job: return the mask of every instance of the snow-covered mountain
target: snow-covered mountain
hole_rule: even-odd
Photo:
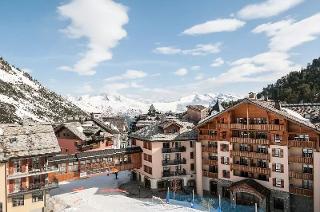
[[[85,113],[78,107],[61,96],[49,90],[43,86],[37,81],[32,78],[29,74],[11,65],[2,58],[0,56],[0,123],[7,123],[20,121],[24,118],[30,118],[36,121],[60,121],[68,116],[81,115],[85,115]]]
[[[100,112],[106,114],[122,114],[131,116],[147,112],[150,105],[150,103],[135,100],[122,96],[118,94],[105,94],[101,95],[95,95],[93,96],[87,95],[76,97],[69,96],[68,99],[76,105],[82,109],[87,112]],[[157,102],[153,103],[153,104],[157,110],[164,112],[170,111],[175,112],[182,112],[186,110],[186,105],[195,105],[200,104],[205,106],[209,106],[215,103],[218,98],[222,101],[234,101],[240,98],[236,96],[227,94],[216,93],[209,93],[207,94],[193,94],[179,99],[175,101],[167,102]]]

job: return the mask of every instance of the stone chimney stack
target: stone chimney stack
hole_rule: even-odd
[[[250,92],[248,96],[250,99],[257,99],[257,94],[253,92]]]

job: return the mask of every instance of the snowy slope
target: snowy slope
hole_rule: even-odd
[[[59,121],[70,115],[76,115],[85,114],[82,110],[62,97],[44,87],[27,73],[11,65],[0,57],[0,123],[5,123],[18,121],[24,118],[30,118],[36,121]]]
[[[99,112],[107,114],[123,114],[131,116],[147,112],[150,105],[150,103],[135,100],[116,94],[104,95],[92,95],[94,96],[87,95],[76,97],[69,96],[68,99],[76,105],[82,109],[87,112]],[[170,102],[157,102],[153,103],[156,109],[163,112],[171,111],[174,112],[181,112],[185,111],[187,105],[193,105],[200,104],[205,106],[209,106],[215,103],[218,98],[222,101],[230,101],[239,99],[240,97],[235,96],[231,95],[218,93],[219,94],[211,93],[206,94],[194,94],[181,98],[178,100]]]

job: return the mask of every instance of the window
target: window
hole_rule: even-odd
[[[303,148],[303,157],[312,157],[313,151],[314,150],[305,148],[304,150]]]
[[[274,171],[277,172],[283,172],[283,165],[279,163],[275,163],[277,164],[274,164]]]
[[[19,206],[23,206],[24,204],[24,195],[18,195],[20,196],[16,196],[12,197],[12,201],[13,207]]]
[[[193,141],[190,141],[190,148],[193,148]]]
[[[59,172],[61,173],[65,173],[67,171],[66,168],[66,163],[61,163],[63,164],[59,164]]]
[[[148,173],[148,174],[152,175],[152,168],[148,166],[144,165],[144,172]]]
[[[134,139],[132,139],[131,145],[136,145],[136,140]]]
[[[224,170],[223,171],[223,177],[226,178],[230,178],[230,171]]]
[[[23,171],[21,169],[21,161],[19,160],[15,160],[13,161],[14,171],[15,173]]]
[[[303,164],[303,173],[307,173],[312,174],[313,172],[313,165],[309,164]]]
[[[229,163],[229,158],[225,156],[222,156],[221,159],[221,164],[223,164],[228,165]]]
[[[313,188],[313,184],[312,180],[303,180],[303,186],[302,187],[306,189],[312,189]]]
[[[229,151],[229,145],[227,144],[220,144],[220,150],[225,152],[228,151]]]
[[[276,187],[283,188],[284,186],[284,181],[283,180],[278,178],[275,178],[273,179],[274,183],[275,188]]]
[[[149,154],[144,153],[144,160],[149,162],[152,163],[152,155],[147,155]]]
[[[192,162],[190,165],[190,170],[193,171],[195,170],[194,164]]]
[[[37,192],[33,192],[32,195],[32,202],[44,201],[43,200],[43,192],[41,191],[35,191]]]
[[[190,159],[194,159],[194,153],[192,152],[190,152]]]
[[[152,145],[151,142],[144,141],[143,144],[143,148],[151,150],[152,149]]]
[[[272,153],[273,157],[283,157],[283,150],[279,148],[274,148],[273,150],[272,148]]]
[[[280,143],[282,139],[280,135],[279,134],[275,134],[274,137],[274,142],[276,143]]]
[[[280,198],[274,198],[274,209],[284,210],[284,200]]]

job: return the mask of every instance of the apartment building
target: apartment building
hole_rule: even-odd
[[[46,199],[46,193],[48,189],[57,187],[57,182],[49,182],[48,178],[48,174],[56,171],[56,169],[48,165],[48,159],[61,151],[51,125],[41,124],[26,124],[22,125],[14,124],[7,124],[3,125],[0,125],[0,211],[11,212],[40,212],[44,210]]]
[[[133,173],[133,177],[143,183],[148,188],[161,190],[165,190],[169,187],[174,190],[179,190],[185,187],[195,187],[195,143],[197,140],[197,132],[193,123],[177,119],[173,119],[167,119],[145,127],[129,135],[132,141],[132,145],[141,147],[143,152],[142,155],[142,164],[141,168],[135,169]]]
[[[279,102],[258,100],[253,97],[244,99],[237,104],[223,111],[201,120],[198,125],[199,138],[196,144],[197,194],[220,195],[235,204],[253,205],[257,202],[259,207],[267,211],[320,211],[320,171],[319,167],[320,163],[319,142],[320,130],[317,126],[288,107],[283,108]]]

